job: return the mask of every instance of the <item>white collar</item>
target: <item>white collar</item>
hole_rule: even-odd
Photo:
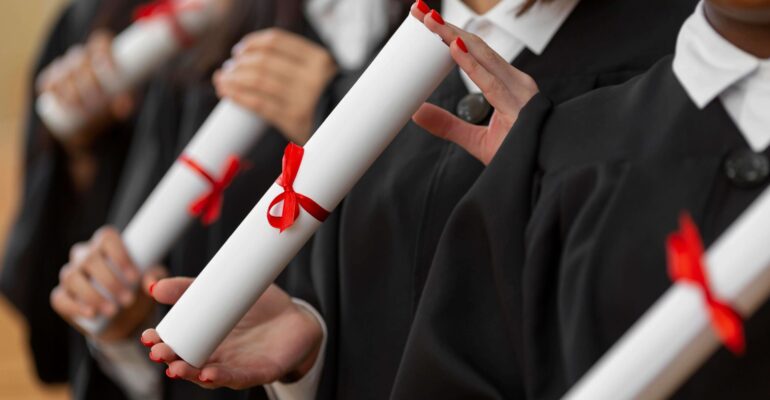
[[[729,88],[759,70],[761,64],[767,63],[733,45],[719,34],[706,19],[702,4],[699,3],[695,11],[685,22],[679,34],[673,65],[673,70],[678,79],[694,103],[701,109],[723,93]]]
[[[524,0],[503,0],[492,9],[483,15],[478,15],[460,0],[442,0],[442,16],[448,21],[466,30],[468,25],[477,20],[488,20],[502,30],[519,40],[530,50],[536,54],[540,55],[577,4],[579,0],[560,0],[545,2],[539,2],[522,15],[518,15],[520,7],[524,4]]]

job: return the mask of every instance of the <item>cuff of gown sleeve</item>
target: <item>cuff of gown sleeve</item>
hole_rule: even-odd
[[[311,369],[298,381],[291,383],[286,383],[276,382],[265,386],[268,397],[272,400],[302,400],[315,398],[322,371],[325,358],[325,350],[328,334],[324,319],[316,309],[308,303],[300,299],[294,298],[293,302],[311,313],[317,320],[321,326],[323,335],[321,346],[316,359]]]
[[[131,400],[160,400],[162,396],[162,388],[161,384],[162,374],[158,365],[151,362],[148,358],[146,349],[136,340],[127,340],[111,342],[103,342],[88,338],[88,347],[91,354],[96,360],[101,370],[119,386]]]

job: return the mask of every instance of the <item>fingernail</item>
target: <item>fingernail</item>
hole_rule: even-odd
[[[155,345],[154,344],[152,341],[147,341],[142,337],[140,337],[140,341],[144,346],[149,348]],[[150,353],[150,357],[152,358],[152,353]]]
[[[434,10],[431,10],[429,16],[430,14],[431,18],[441,25],[444,25],[445,23],[443,19],[439,13]]]
[[[236,54],[240,53],[243,49],[244,48],[244,44],[242,42],[238,42],[232,49],[232,54]]]
[[[230,71],[234,68],[235,64],[235,63],[232,59],[228,59],[228,60],[224,62],[222,66],[222,70],[225,72],[229,72]]]
[[[176,375],[172,375],[169,368],[167,368],[165,372],[166,376],[172,379],[177,379],[177,377]]]
[[[150,284],[148,289],[150,296],[153,296],[154,298],[154,294],[153,294],[155,286],[156,286],[157,282],[154,282]]]
[[[164,360],[161,358],[156,358],[152,352],[150,352],[149,357],[151,361],[158,363],[162,363]]]
[[[457,37],[455,41],[459,49],[466,53],[468,53],[468,50],[463,40],[459,37]]]
[[[197,379],[199,379],[197,380],[203,383],[209,383],[213,381],[209,379],[205,379],[200,376],[202,375],[199,375]]]
[[[421,0],[417,0],[416,2],[418,10],[424,13],[428,13],[431,9],[430,8],[426,3]]]

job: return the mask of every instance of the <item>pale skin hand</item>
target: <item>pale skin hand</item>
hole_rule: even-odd
[[[74,321],[78,317],[88,318],[103,316],[113,319],[110,326],[95,339],[106,341],[125,339],[134,333],[141,323],[146,320],[156,305],[146,293],[154,282],[167,275],[165,269],[159,266],[152,268],[141,277],[137,268],[132,262],[126,251],[118,232],[111,228],[103,228],[96,232],[89,242],[76,244],[71,250],[69,263],[64,266],[60,272],[60,281],[51,294],[50,299],[53,309],[74,327],[80,329]],[[97,290],[93,282],[107,290],[111,297],[120,302],[120,307],[112,302]],[[132,290],[129,286],[138,284],[141,279],[142,289]],[[119,272],[115,272],[108,264],[114,265]],[[81,330],[85,336],[90,334]]]
[[[105,132],[111,123],[125,119],[133,112],[134,102],[132,94],[123,94],[109,100],[98,80],[93,65],[101,65],[108,70],[115,70],[111,54],[112,35],[105,31],[95,31],[89,38],[85,44],[71,47],[66,54],[56,59],[41,72],[36,81],[37,93],[52,93],[65,107],[81,114],[90,116],[88,124],[80,131],[64,137],[54,136],[60,141],[68,156],[70,174],[77,190],[85,190],[91,185],[97,167],[90,151],[90,145],[97,136]]]
[[[420,11],[415,3],[411,10],[411,14],[422,21],[428,29],[440,36],[444,42],[450,44],[451,55],[460,67],[482,91],[483,94],[495,110],[488,126],[474,125],[464,121],[440,107],[427,103],[423,104],[413,116],[414,121],[433,135],[457,144],[486,165],[488,165],[517,119],[520,111],[538,91],[538,87],[532,78],[512,66],[492,49],[479,37],[464,31],[448,23],[442,25],[429,15]],[[458,37],[467,45],[467,53],[458,46]]]
[[[51,92],[67,107],[92,116],[94,120],[108,118],[121,120],[127,118],[133,109],[133,98],[126,93],[113,99],[108,98],[98,79],[93,65],[99,65],[114,71],[115,66],[111,54],[112,35],[105,31],[96,31],[89,36],[85,44],[71,47],[65,55],[56,59],[41,72],[36,81],[36,88],[39,93]],[[77,146],[87,144],[87,132],[80,132],[71,139],[69,145]],[[105,109],[105,104],[110,104]]]
[[[277,28],[273,28],[248,34],[233,50],[233,56],[214,75],[214,83],[219,97],[227,97],[260,115],[272,125],[276,127],[291,141],[303,145],[310,137],[315,109],[321,95],[337,71],[337,67],[332,57],[326,49],[298,35]]]
[[[200,370],[179,359],[170,347],[161,341],[157,331],[150,329],[144,332],[141,339],[142,343],[151,347],[150,358],[158,362],[164,362],[169,366],[166,373],[169,377],[185,379],[205,388],[227,387],[238,390],[290,379],[297,379],[307,373],[314,363],[318,355],[323,335],[321,325],[311,313],[293,303],[290,297],[276,285],[271,285],[253,306],[212,355],[206,364]],[[159,281],[153,292],[155,300],[164,304],[174,304],[192,282],[192,278],[171,278]]]

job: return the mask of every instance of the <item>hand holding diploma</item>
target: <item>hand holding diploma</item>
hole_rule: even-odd
[[[79,318],[93,318],[100,315],[113,319],[113,323],[106,329],[96,334],[84,331],[84,334],[103,340],[113,340],[124,339],[134,332],[141,323],[145,322],[154,307],[152,300],[147,296],[153,283],[167,275],[165,269],[160,266],[151,267],[142,277],[137,267],[133,264],[117,231],[108,227],[98,230],[89,242],[74,245],[71,251],[69,263],[61,269],[59,285],[51,292],[51,305],[56,312],[74,326],[79,326],[73,321]],[[133,290],[141,278],[142,290]],[[124,308],[118,309],[117,303]]]
[[[103,62],[107,59],[98,59],[84,67],[91,71],[88,81],[74,82],[83,85],[90,81],[98,81],[103,97],[110,99],[125,94],[136,85],[140,83],[183,48],[192,44],[213,22],[221,11],[217,0],[160,0],[137,8],[136,22],[112,40],[109,47],[110,63]],[[36,102],[36,110],[51,132],[64,140],[89,126],[104,113],[105,102],[98,103],[94,100],[88,100],[94,107],[71,107],[74,96],[52,91],[42,91]],[[94,86],[92,82],[86,84]]]
[[[462,30],[444,21],[436,11],[429,11],[425,4],[420,2],[412,6],[411,14],[424,22],[425,26],[438,35],[450,46],[452,57],[482,91],[485,97],[495,110],[488,126],[480,126],[469,123],[459,118],[450,112],[429,103],[424,104],[413,117],[413,121],[434,135],[455,143],[467,151],[486,165],[490,162],[518,117],[520,111],[538,91],[537,85],[531,77],[512,66],[487,45],[480,37]]]
[[[151,329],[144,332],[141,340],[147,346],[151,346],[150,359],[168,364],[167,376],[184,379],[207,388],[226,387],[239,390],[271,383],[280,380],[301,378],[312,366],[319,352],[322,338],[322,329],[315,317],[301,307],[295,304],[287,294],[275,285],[271,285],[240,321],[202,368],[193,367],[179,358],[167,344],[162,343],[156,331]],[[162,304],[174,304],[194,280],[190,278],[171,278],[159,281],[153,291],[153,297]]]
[[[58,137],[67,151],[71,154],[83,153],[93,138],[112,122],[123,120],[129,116],[134,106],[134,98],[128,91],[109,97],[106,90],[98,78],[95,65],[100,69],[114,72],[115,66],[111,51],[113,36],[107,31],[94,31],[85,44],[72,47],[62,56],[46,67],[37,78],[36,87],[38,94],[49,93],[57,98],[61,105],[77,113],[93,115],[93,119],[71,135]]]
[[[192,366],[203,367],[275,278],[320,226],[325,215],[334,208],[405,125],[411,116],[445,78],[454,65],[446,45],[416,19],[408,17],[352,88],[302,149],[295,145],[289,146],[285,154],[282,176],[266,193],[157,327],[158,337],[182,359]]]
[[[288,140],[301,145],[309,139],[318,101],[322,93],[338,70],[332,57],[326,49],[298,35],[276,28],[251,33],[244,38],[233,49],[233,56],[214,75],[214,81],[218,96],[228,98],[265,119],[271,125],[279,129]]]

